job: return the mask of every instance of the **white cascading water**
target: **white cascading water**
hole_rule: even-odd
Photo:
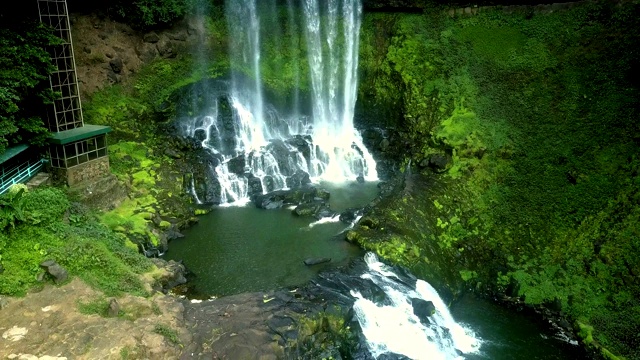
[[[363,332],[370,352],[376,358],[386,353],[393,353],[413,359],[438,359],[447,360],[464,358],[460,355],[478,352],[481,344],[472,331],[455,322],[448,309],[434,288],[425,281],[417,280],[415,290],[398,281],[400,278],[386,265],[378,261],[376,255],[372,253],[366,253],[365,260],[368,266],[368,271],[360,277],[369,279],[382,289],[390,300],[392,305],[379,305],[370,300],[364,298],[360,293],[352,291],[352,295],[356,300],[353,306],[355,313]],[[411,298],[431,301],[435,308],[435,313],[429,318],[430,322],[427,326],[415,315],[412,305]]]
[[[249,178],[259,178],[263,193],[288,187],[287,179],[301,172],[307,173],[313,182],[324,181],[337,182],[352,181],[359,177],[369,181],[377,180],[375,161],[362,142],[362,138],[353,124],[357,87],[358,49],[362,7],[360,0],[300,0],[306,24],[302,24],[306,38],[312,88],[311,95],[312,114],[300,116],[300,107],[297,95],[290,116],[283,116],[265,102],[261,74],[261,39],[274,32],[272,26],[278,26],[274,19],[262,19],[257,0],[232,0],[226,2],[226,16],[229,25],[231,64],[236,71],[232,77],[229,99],[233,114],[232,124],[227,120],[220,120],[216,109],[210,109],[207,116],[191,119],[182,124],[184,135],[198,138],[196,132],[207,133],[201,144],[220,160],[210,171],[220,185],[219,203],[244,204],[250,199]],[[240,157],[245,164],[244,173],[229,169],[229,163]],[[260,5],[270,6],[273,15],[276,0],[261,1]],[[292,0],[288,4],[288,17],[296,17]],[[290,48],[295,43],[277,42]],[[229,141],[228,131],[233,131],[233,141]],[[289,26],[296,24],[295,19],[288,19]],[[220,136],[224,131],[228,134],[224,139]],[[217,109],[220,100],[214,99]],[[210,136],[221,137],[211,141]],[[225,145],[231,142],[232,149]]]
[[[314,144],[318,145],[322,153],[318,155],[319,174],[311,174],[326,180],[338,182],[354,178],[360,174],[367,180],[376,180],[375,162],[363,143],[360,135],[354,127],[353,120],[357,91],[357,79],[359,40],[362,10],[362,3],[358,0],[330,0],[326,1],[316,0],[303,0],[306,25],[305,31],[307,42],[312,89],[314,126],[313,135]],[[338,42],[340,33],[344,37]],[[328,51],[322,51],[325,44]]]

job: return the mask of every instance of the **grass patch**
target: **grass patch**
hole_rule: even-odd
[[[162,324],[156,324],[155,329],[154,327],[154,332],[164,337],[166,341],[175,346],[182,346],[179,336],[178,332],[174,329],[166,325]]]

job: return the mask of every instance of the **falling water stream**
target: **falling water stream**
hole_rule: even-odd
[[[357,89],[358,54],[362,7],[361,0],[287,0],[284,24],[301,36],[276,40],[275,45],[294,53],[305,42],[310,87],[305,101],[299,89],[302,74],[296,59],[293,75],[295,86],[289,108],[270,104],[263,82],[263,40],[271,34],[283,34],[273,18],[279,16],[275,0],[231,0],[225,6],[230,35],[230,54],[233,73],[224,90],[209,90],[207,108],[180,123],[182,135],[197,139],[210,156],[207,170],[210,181],[205,185],[192,183],[192,192],[197,203],[221,205],[202,218],[200,224],[186,231],[186,238],[172,242],[167,258],[184,260],[196,276],[193,282],[200,293],[222,295],[300,285],[309,281],[321,271],[362,256],[361,250],[334,237],[348,226],[337,221],[337,217],[320,220],[294,217],[289,209],[261,210],[248,204],[252,196],[306,184],[306,179],[331,191],[331,207],[339,212],[349,207],[362,207],[375,197],[377,175],[374,160],[353,123]],[[456,322],[448,307],[429,283],[417,279],[408,282],[370,253],[365,256],[366,270],[356,276],[384,292],[384,302],[363,296],[363,289],[351,289],[343,294],[350,299],[371,356],[375,358],[388,354],[415,359],[495,358],[502,352],[496,342],[510,344],[539,336],[541,329],[533,327],[529,333],[514,340],[507,335],[496,340],[473,330],[477,327],[485,328],[486,319],[481,324],[464,312],[467,326]],[[307,257],[325,257],[333,259],[330,264],[313,268],[305,267],[301,261]],[[416,304],[434,306],[431,316],[416,312]],[[529,358],[550,358],[548,352],[535,350]],[[564,347],[548,346],[562,358],[567,358]]]

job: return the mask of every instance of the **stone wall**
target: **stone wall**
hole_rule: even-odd
[[[57,177],[64,181],[65,177],[66,181],[69,186],[73,186],[84,181],[93,181],[108,175],[110,173],[109,160],[108,155],[73,167],[66,170],[66,176],[64,175],[65,169],[57,169],[58,175]]]

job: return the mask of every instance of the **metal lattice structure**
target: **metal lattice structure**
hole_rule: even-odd
[[[41,22],[52,27],[55,35],[62,40],[62,44],[51,47],[49,52],[53,63],[57,69],[50,76],[51,89],[61,95],[54,100],[53,108],[48,117],[48,126],[53,133],[73,129],[84,126],[83,117],[74,56],[71,31],[66,0],[37,0]]]
[[[66,0],[37,0],[38,8],[41,22],[51,27],[54,35],[61,39],[61,44],[53,46],[49,49],[51,60],[56,69],[50,76],[50,82],[51,88],[57,95],[48,113],[48,128],[52,132],[49,149],[49,168],[55,179],[63,180],[70,186],[85,181],[104,176],[109,173],[109,166],[106,134],[111,131],[111,127],[85,124],[83,118],[79,88],[77,79],[75,59],[72,42],[71,28]]]

